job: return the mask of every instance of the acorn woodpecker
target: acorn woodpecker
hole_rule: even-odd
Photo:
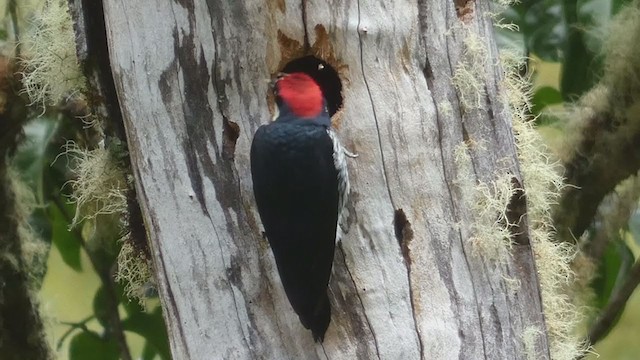
[[[354,156],[343,148],[331,127],[331,121],[321,89],[311,77],[305,73],[279,74],[273,86],[278,112],[274,122],[259,127],[254,136],[250,154],[253,189],[259,213],[277,265],[278,271],[288,299],[304,327],[311,330],[314,340],[322,342],[331,319],[331,310],[327,291],[334,255],[335,244],[341,234],[339,223],[349,190],[349,183],[345,155]]]

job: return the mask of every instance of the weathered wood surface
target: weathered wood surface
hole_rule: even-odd
[[[536,359],[548,356],[540,299],[530,246],[524,240],[514,247],[514,257],[501,266],[474,254],[470,241],[472,213],[454,182],[460,175],[454,161],[454,149],[466,139],[484,140],[484,148],[470,151],[477,180],[489,182],[499,173],[519,174],[509,119],[498,97],[497,55],[486,1],[468,2],[464,18],[468,28],[488,41],[490,59],[486,67],[486,109],[462,114],[451,81],[455,65],[461,60],[463,31],[452,0],[401,1],[292,1],[104,0],[111,62],[126,127],[138,193],[152,244],[153,255],[174,359],[312,359],[321,358],[344,359],[524,359],[523,328],[533,325],[542,331],[535,344]],[[336,58],[343,65],[344,109],[339,134],[347,148],[361,155],[349,164],[353,192],[349,206],[348,232],[336,254],[330,292],[334,315],[323,346],[313,343],[310,333],[302,327],[284,295],[254,204],[249,168],[249,145],[256,128],[270,119],[267,80],[292,56],[301,55],[306,36],[317,55]],[[407,221],[396,238],[394,222],[405,215]],[[506,278],[519,279],[517,292],[510,291]]]

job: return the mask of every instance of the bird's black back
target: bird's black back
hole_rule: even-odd
[[[274,255],[284,289],[291,304],[305,327],[311,329],[315,339],[322,341],[330,320],[330,308],[326,291],[332,268],[338,215],[338,176],[333,157],[333,146],[324,123],[309,120],[280,118],[276,121],[260,127],[255,134],[251,149],[251,166],[254,193],[262,222]]]

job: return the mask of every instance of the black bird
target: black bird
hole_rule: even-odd
[[[305,73],[281,74],[274,84],[274,92],[279,112],[275,121],[260,127],[254,136],[251,149],[251,169],[254,193],[260,216],[277,265],[278,271],[288,299],[304,327],[311,330],[315,341],[322,342],[331,319],[331,309],[327,292],[333,261],[336,239],[340,231],[338,224],[349,190],[349,185],[345,155],[350,155],[341,145],[333,130],[322,91],[315,81]]]

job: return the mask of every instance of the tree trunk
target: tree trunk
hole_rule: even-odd
[[[522,192],[517,190],[503,211],[513,226],[511,256],[495,259],[478,250],[473,241],[478,215],[460,183],[491,184],[503,177],[516,190],[522,185],[508,110],[498,95],[500,74],[487,1],[403,0],[323,2],[319,1],[124,1],[104,0],[104,8],[111,64],[125,124],[138,195],[148,232],[174,359],[303,359],[327,358],[442,359],[512,359],[549,357],[537,278],[527,231]],[[348,164],[352,186],[344,237],[336,252],[329,294],[334,312],[323,346],[314,344],[310,332],[303,329],[285,296],[255,208],[249,168],[249,149],[254,131],[271,118],[268,79],[293,59],[314,54],[340,73],[344,108],[335,117],[343,145],[360,156]],[[490,60],[480,66],[481,107],[463,107],[465,101],[452,84],[455,68],[466,61],[464,40],[476,35]],[[470,158],[467,168],[453,156],[463,147]],[[532,328],[537,336],[525,341],[525,333]]]

